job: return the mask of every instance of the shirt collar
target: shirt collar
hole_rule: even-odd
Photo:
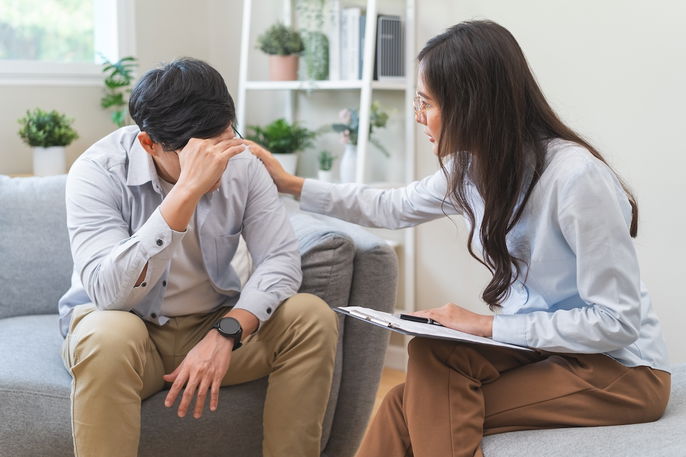
[[[153,183],[154,187],[159,188],[159,180],[153,160],[149,153],[143,148],[138,139],[136,134],[133,139],[133,142],[128,150],[128,155],[127,186],[141,186],[149,182]]]

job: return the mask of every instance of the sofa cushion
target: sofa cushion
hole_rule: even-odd
[[[0,260],[0,282],[2,289],[0,296],[0,318],[19,315],[57,313],[57,301],[69,287],[71,274],[73,268],[67,233],[64,196],[65,176],[35,178],[10,178],[0,175]]]
[[[672,392],[666,413],[660,420],[651,423],[616,426],[567,428],[548,430],[512,432],[486,437],[483,442],[484,457],[520,457],[543,456],[568,457],[644,457],[648,456],[671,457],[686,457],[686,364],[674,368],[672,375]]]

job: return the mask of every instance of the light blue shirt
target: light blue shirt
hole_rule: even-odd
[[[528,268],[512,286],[499,314],[494,317],[493,340],[554,352],[575,353],[603,353],[628,366],[644,365],[668,371],[669,364],[660,326],[647,291],[640,278],[638,259],[629,232],[631,209],[626,195],[613,172],[585,149],[573,143],[557,140],[549,143],[545,170],[533,191],[520,220],[507,236],[508,249],[517,257],[526,261]],[[441,170],[432,175],[400,189],[382,190],[351,184],[329,184],[311,180],[305,180],[300,203],[302,209],[331,215],[362,225],[395,229],[411,226],[457,212],[447,198],[447,181]],[[472,185],[471,196],[477,227],[473,243],[475,252],[483,252],[478,238],[479,228],[483,215],[483,201]]]
[[[133,311],[144,319],[162,326],[169,319],[160,312],[172,258],[186,232],[176,232],[169,227],[160,212],[163,194],[153,161],[137,140],[138,127],[131,126],[120,129],[99,141],[80,156],[70,169],[66,187],[67,222],[74,265],[71,289],[59,300],[60,330],[66,336],[73,306],[93,302],[99,309]],[[196,208],[196,230],[205,268],[214,289],[227,297],[223,305],[248,310],[262,322],[267,321],[282,302],[296,293],[302,279],[297,241],[275,187],[261,162],[247,151],[231,158],[218,190],[204,195]],[[243,287],[231,264],[242,234],[253,261],[254,271]],[[188,314],[206,310],[202,304],[188,303]],[[147,263],[148,267],[144,281],[138,286],[134,285]]]

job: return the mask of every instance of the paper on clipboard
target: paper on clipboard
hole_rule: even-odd
[[[398,333],[416,336],[484,344],[521,350],[526,351],[533,351],[529,348],[500,342],[491,339],[474,335],[440,326],[403,320],[398,317],[391,314],[367,308],[355,306],[343,307],[333,308],[333,310],[387,329]]]

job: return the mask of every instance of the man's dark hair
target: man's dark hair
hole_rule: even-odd
[[[219,72],[205,62],[190,58],[182,58],[173,61],[160,68],[148,71],[134,87],[129,102],[129,111],[132,118],[143,132],[147,133],[154,142],[158,143],[167,151],[182,149],[191,138],[211,138],[221,133],[231,124],[235,122],[235,106],[224,81]]]

